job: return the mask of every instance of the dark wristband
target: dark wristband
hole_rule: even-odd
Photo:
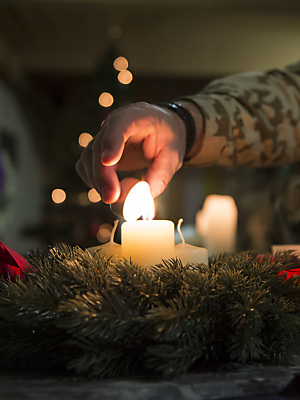
[[[194,119],[189,111],[185,108],[179,104],[175,102],[165,102],[167,103],[162,103],[158,105],[169,109],[176,113],[182,120],[184,123],[186,130],[186,148],[185,152],[184,161],[188,161],[189,159],[188,155],[192,148],[196,138],[196,128]]]

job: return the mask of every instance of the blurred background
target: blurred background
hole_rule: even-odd
[[[300,2],[296,0],[275,1],[270,0],[63,0],[1,0],[0,5],[0,240],[20,252],[59,242],[88,247],[107,241],[115,218],[108,206],[102,203],[84,184],[76,174],[75,164],[90,136],[97,133],[103,120],[112,109],[136,101],[158,102],[197,92],[212,79],[226,75],[251,70],[265,70],[296,62],[300,57]],[[300,198],[300,184],[293,184],[292,201],[287,196],[286,183],[291,173],[297,172],[295,166],[284,167],[255,170],[246,168],[235,170],[226,168],[184,169],[177,174],[163,195],[156,200],[157,217],[177,221],[182,217],[186,225],[194,226],[196,213],[202,207],[204,199],[211,193],[232,195],[237,203],[239,214],[238,249],[268,250],[271,243],[298,242]],[[288,236],[275,211],[282,208],[283,203],[289,211],[289,223],[294,235]]]

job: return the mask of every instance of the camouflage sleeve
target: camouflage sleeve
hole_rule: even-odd
[[[203,144],[200,152],[189,161],[188,165],[206,166],[216,164],[228,166],[249,165],[258,166],[272,166],[300,161],[300,62],[282,69],[263,72],[248,72],[213,81],[198,94],[186,98],[195,103],[200,107],[204,116],[205,128]]]

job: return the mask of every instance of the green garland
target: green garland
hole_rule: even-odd
[[[27,258],[33,268],[24,278],[13,283],[0,278],[0,357],[3,367],[23,368],[27,370],[56,370],[60,368],[82,376],[102,378],[133,375],[169,377],[192,371],[208,363],[249,362],[288,363],[300,350],[300,276],[295,276],[287,280],[277,274],[291,264],[290,253],[282,253],[271,261],[266,258],[259,260],[250,251],[232,255],[223,255],[211,260],[209,267],[203,264],[183,266],[179,260],[168,260],[157,266],[147,269],[121,259],[115,262],[105,260],[98,254],[91,256],[88,251],[66,245],[57,245],[43,252],[27,254]]]

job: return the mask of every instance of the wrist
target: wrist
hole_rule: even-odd
[[[196,129],[194,117],[188,109],[178,102],[167,102],[160,105],[165,108],[166,108],[172,112],[177,116],[178,120],[181,120],[181,124],[185,127],[185,136],[186,146],[183,161],[188,161],[191,151],[194,146],[194,143],[196,139]]]
[[[199,153],[202,147],[204,136],[205,128],[204,130],[205,125],[204,118],[203,114],[200,108],[193,102],[188,99],[180,99],[175,102],[180,105],[189,111],[194,120],[195,126],[195,139],[191,148],[188,153],[185,157],[187,161],[194,157],[195,155]]]

